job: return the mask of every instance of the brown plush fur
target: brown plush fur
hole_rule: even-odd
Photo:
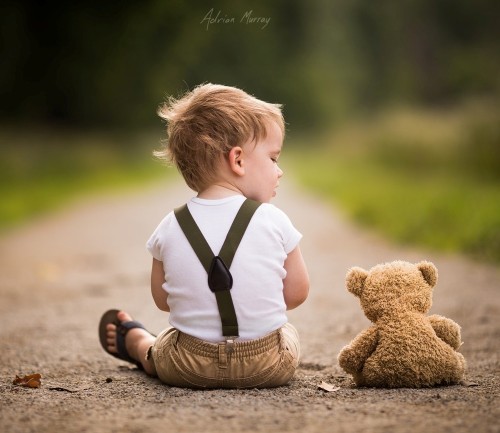
[[[366,316],[374,324],[359,334],[352,342],[341,350],[338,356],[339,365],[348,373],[352,374],[356,385],[361,386],[394,388],[401,387],[409,387],[414,388],[457,383],[463,379],[465,368],[465,358],[456,351],[461,345],[460,328],[454,321],[438,315],[426,316],[432,304],[432,289],[437,281],[437,269],[432,263],[423,261],[415,265],[401,260],[375,266],[368,272],[358,267],[350,269],[346,277],[346,285],[348,290],[360,299],[361,306]]]

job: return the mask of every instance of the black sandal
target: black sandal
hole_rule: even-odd
[[[128,332],[132,329],[138,328],[143,329],[149,332],[140,322],[134,321],[121,322],[116,315],[121,311],[114,309],[112,310],[108,310],[101,318],[99,325],[99,336],[101,345],[107,353],[117,358],[131,363],[137,366],[139,369],[143,369],[142,363],[132,358],[129,354],[126,349],[125,339]],[[107,335],[107,324],[114,324],[117,329],[116,345],[118,353],[111,352],[108,350]]]

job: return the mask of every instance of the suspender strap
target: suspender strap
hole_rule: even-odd
[[[227,235],[219,254],[220,257],[229,269],[237,249],[253,215],[261,203],[248,199],[246,199],[238,211]]]
[[[218,256],[215,256],[188,209],[186,204],[173,211],[179,224],[190,244],[208,274],[208,286],[215,294],[222,325],[222,335],[234,337],[239,336],[238,325],[230,291],[233,281],[229,270],[235,254],[248,225],[253,215],[261,203],[246,199],[237,213]]]
[[[173,211],[181,228],[200,261],[208,274],[209,272],[214,255],[210,247],[196,223],[191,214],[186,203]]]

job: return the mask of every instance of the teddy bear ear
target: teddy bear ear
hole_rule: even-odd
[[[352,267],[348,272],[346,276],[346,286],[349,292],[353,293],[355,296],[360,297],[363,291],[366,278],[368,277],[368,272],[363,269],[359,267]]]
[[[438,274],[437,269],[433,263],[431,262],[423,261],[417,264],[417,268],[419,269],[423,276],[426,282],[432,287],[436,286]]]

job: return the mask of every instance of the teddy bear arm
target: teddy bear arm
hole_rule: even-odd
[[[355,337],[351,343],[343,348],[339,354],[338,358],[339,364],[346,372],[353,374],[362,371],[366,359],[375,351],[378,341],[377,331],[375,326],[373,326],[363,331]]]
[[[452,348],[456,350],[462,345],[461,338],[460,327],[457,323],[450,319],[439,315],[433,315],[428,318],[437,336],[452,347]]]

